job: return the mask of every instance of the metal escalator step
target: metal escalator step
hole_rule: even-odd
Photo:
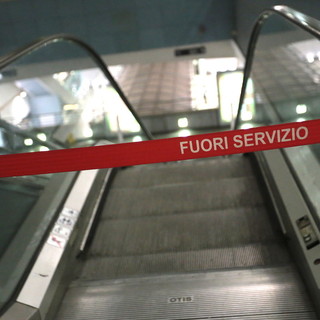
[[[262,268],[247,270],[239,270],[219,271],[203,274],[194,274],[137,278],[109,281],[81,281],[70,286],[63,300],[61,309],[55,318],[57,320],[104,320],[151,319],[155,320],[174,319],[233,319],[258,320],[262,319],[283,320],[313,320],[317,319],[304,287],[297,273],[292,266],[272,268]]]
[[[209,182],[204,182],[177,184],[161,185],[156,187],[140,188],[126,188],[112,189],[107,198],[102,214],[102,219],[107,218],[118,218],[174,214],[182,212],[192,212],[219,209],[234,208],[244,206],[253,206],[262,204],[263,202],[258,185],[255,178],[249,177],[241,177],[237,178],[232,178],[220,179]]]
[[[132,219],[106,220],[101,221],[98,228],[90,250],[91,256],[121,256],[168,252],[190,251],[217,248],[224,248],[237,246],[245,244],[261,242],[272,242],[279,239],[279,235],[272,227],[266,210],[260,206],[253,207],[245,207],[221,210],[161,216],[147,217]]]
[[[294,314],[289,313],[285,314],[279,314],[261,315],[234,317],[221,317],[217,318],[215,317],[211,319],[214,320],[316,320],[317,318],[314,312],[310,313],[306,312],[302,313],[298,313]],[[196,319],[199,320],[208,320],[208,318],[202,318],[200,319]]]
[[[258,243],[227,248],[219,248],[193,251],[173,252],[135,256],[109,257],[92,257],[86,261],[83,267],[80,278],[86,280],[123,278],[134,276],[143,276],[153,274],[160,274],[181,273],[207,271],[218,269],[246,268],[281,265],[291,262],[286,246],[280,243],[275,242],[266,244]]]
[[[164,184],[201,181],[209,181],[213,179],[237,177],[252,176],[253,174],[249,159],[243,156],[234,156],[230,158],[219,157],[217,158],[177,162],[130,167],[118,172],[117,177],[113,183],[112,187],[115,188],[133,188],[153,186]]]

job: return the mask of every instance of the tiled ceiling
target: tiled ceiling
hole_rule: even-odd
[[[254,79],[262,86],[265,93],[271,100],[276,102],[281,101],[290,101],[294,100],[298,103],[299,99],[302,98],[314,96],[318,96],[319,92],[319,83],[318,78],[320,74],[320,62],[316,61],[311,64],[309,63],[289,47],[283,46],[285,47],[277,47],[270,50],[257,51],[253,67],[254,69]]]
[[[124,91],[140,116],[165,114],[184,111],[192,111],[191,80],[193,76],[193,72],[192,61],[184,60],[186,61],[142,64],[125,65],[122,73],[118,80]]]

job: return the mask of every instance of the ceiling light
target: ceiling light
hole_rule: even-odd
[[[307,106],[304,104],[300,104],[296,106],[296,113],[299,114],[303,114],[307,112]]]
[[[61,72],[53,74],[53,77],[54,79],[59,81],[62,82],[66,80],[69,74],[67,73],[69,72]]]
[[[38,139],[40,139],[42,141],[46,141],[47,139],[47,137],[45,133],[38,133],[37,135]]]
[[[28,138],[24,140],[24,144],[27,146],[32,146],[34,142],[33,141],[31,138]]]
[[[179,118],[178,121],[178,127],[180,128],[184,128],[188,127],[189,123],[188,124],[188,119],[185,117],[181,118]]]

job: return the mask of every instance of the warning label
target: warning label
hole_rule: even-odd
[[[199,139],[194,139],[187,141],[180,141],[180,151],[183,156],[188,153],[192,153],[194,154],[202,152],[209,152],[221,150],[232,150],[242,148],[254,147],[258,148],[262,146],[277,144],[298,141],[302,141],[308,139],[308,128],[304,126],[301,126],[297,128],[286,128],[269,131],[264,130],[255,132],[242,132],[240,133],[237,131],[232,135],[218,137]]]

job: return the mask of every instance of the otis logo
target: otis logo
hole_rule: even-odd
[[[184,296],[182,297],[169,297],[167,301],[169,303],[187,303],[192,302],[194,301],[194,297],[192,296]]]

